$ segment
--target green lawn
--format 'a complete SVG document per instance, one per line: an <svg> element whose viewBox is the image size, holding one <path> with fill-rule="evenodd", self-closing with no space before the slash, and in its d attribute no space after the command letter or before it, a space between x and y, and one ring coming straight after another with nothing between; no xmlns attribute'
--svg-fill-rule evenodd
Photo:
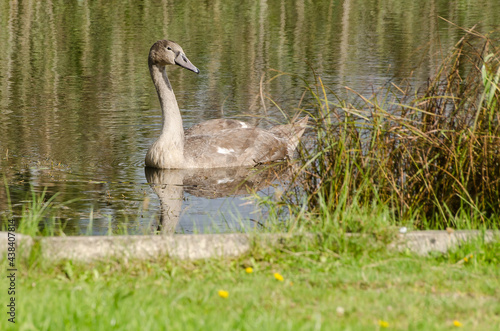
<svg viewBox="0 0 500 331"><path fill-rule="evenodd" d="M364 243L366 252L345 250L337 254L324 247L284 246L272 250L256 247L249 255L236 259L209 260L193 262L168 260L144 262L134 261L116 261L91 265L79 265L68 262L56 265L34 261L22 264L17 280L17 321L15 329L8 322L5 314L0 323L0 329L39 330L374 330L386 328L396 330L445 330L449 329L480 330L500 330L500 244L473 243L449 254L423 258L409 254L387 252L369 240ZM219 297L218 290L228 291L228 298ZM283 282L275 279L275 272L283 276ZM0 291L7 293L5 280ZM474 255L466 262L462 259L469 254ZM245 272L247 267L253 267L253 273ZM457 320L462 326L454 326Z"/></svg>

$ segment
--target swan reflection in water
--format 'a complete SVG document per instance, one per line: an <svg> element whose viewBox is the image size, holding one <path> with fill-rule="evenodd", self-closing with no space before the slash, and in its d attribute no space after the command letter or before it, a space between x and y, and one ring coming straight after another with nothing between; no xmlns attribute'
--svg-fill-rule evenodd
<svg viewBox="0 0 500 331"><path fill-rule="evenodd" d="M259 191L276 184L282 183L289 177L290 167L279 165L275 165L271 167L259 167L251 168L243 167L200 169L161 169L146 167L145 174L147 181L159 198L160 206L160 219L156 224L152 224L152 231L161 234L173 234L181 216L185 192L193 196L209 199L240 196Z"/></svg>
<svg viewBox="0 0 500 331"><path fill-rule="evenodd" d="M200 123L184 131L181 115L172 86L169 81L165 67L175 65L197 73L201 72L188 59L179 44L168 40L159 40L151 47L148 58L148 64L151 76L159 98L162 114L162 129L160 134L148 150L145 159L147 180L160 199L161 209L161 217L156 231L166 234L174 232L182 210L184 191L195 196L210 198L248 194L249 190L257 191L269 186L282 175L278 168L250 168L256 165L266 164L291 159L307 126L308 116L288 124L278 125L266 130L232 119L215 119Z"/></svg>

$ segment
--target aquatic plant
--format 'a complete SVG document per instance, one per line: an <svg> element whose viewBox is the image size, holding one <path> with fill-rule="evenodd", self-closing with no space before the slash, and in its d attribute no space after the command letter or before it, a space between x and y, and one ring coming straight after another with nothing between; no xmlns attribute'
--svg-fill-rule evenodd
<svg viewBox="0 0 500 331"><path fill-rule="evenodd" d="M302 111L310 113L313 117L309 136L314 138L314 144L301 149L299 158L300 174L295 181L298 185L283 195L282 205L295 206L295 213L303 212L304 202L310 215L319 215L318 219L333 216L337 222L344 222L349 208L371 208L375 205L387 206L397 221L415 220L414 226L422 228L471 227L497 224L500 212L500 89L498 84L500 75L500 48L487 37L468 31L451 52L445 56L435 75L424 86L417 89L410 84L394 83L368 97L348 89L348 97L342 97L324 84L318 75L313 83L306 82L306 92L311 102L301 106Z"/></svg>

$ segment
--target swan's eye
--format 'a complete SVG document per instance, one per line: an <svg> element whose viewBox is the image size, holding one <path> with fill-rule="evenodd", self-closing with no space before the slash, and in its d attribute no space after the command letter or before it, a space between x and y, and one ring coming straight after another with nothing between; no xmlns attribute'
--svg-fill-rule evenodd
<svg viewBox="0 0 500 331"><path fill-rule="evenodd" d="M171 50L173 49L169 46L168 45L167 50Z"/></svg>

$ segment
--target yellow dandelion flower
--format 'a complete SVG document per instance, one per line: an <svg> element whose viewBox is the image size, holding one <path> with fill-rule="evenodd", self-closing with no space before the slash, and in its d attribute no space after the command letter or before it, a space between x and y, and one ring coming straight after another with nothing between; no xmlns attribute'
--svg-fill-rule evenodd
<svg viewBox="0 0 500 331"><path fill-rule="evenodd" d="M246 273L253 273L253 268L252 267L249 267L245 268Z"/></svg>
<svg viewBox="0 0 500 331"><path fill-rule="evenodd" d="M379 323L380 327L384 328L388 328L389 327L389 323L387 321L379 320Z"/></svg>
<svg viewBox="0 0 500 331"><path fill-rule="evenodd" d="M454 320L453 323L454 326L457 327L461 327L462 325L462 323L457 320Z"/></svg>
<svg viewBox="0 0 500 331"><path fill-rule="evenodd" d="M275 280L276 279L279 281L284 281L284 279L282 275L278 273L274 273Z"/></svg>
<svg viewBox="0 0 500 331"><path fill-rule="evenodd" d="M466 262L468 262L468 257L464 257L463 261L464 260Z"/></svg>
<svg viewBox="0 0 500 331"><path fill-rule="evenodd" d="M228 298L229 294L228 291L223 290L219 290L218 293L218 295L222 298Z"/></svg>

